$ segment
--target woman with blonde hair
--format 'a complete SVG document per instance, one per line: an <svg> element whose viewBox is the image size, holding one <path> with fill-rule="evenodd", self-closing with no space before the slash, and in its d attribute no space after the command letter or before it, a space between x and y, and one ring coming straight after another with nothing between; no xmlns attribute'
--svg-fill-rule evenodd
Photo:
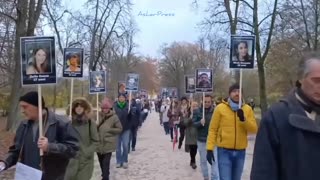
<svg viewBox="0 0 320 180"><path fill-rule="evenodd" d="M89 102L83 98L76 98L72 103L71 109L71 114L72 124L76 131L78 132L79 138L80 149L75 158L70 160L65 176L65 180L86 180L90 179L93 173L94 165L94 154L96 150L99 140L96 123L90 118L90 114L92 110L91 106ZM69 110L66 111L69 113Z"/></svg>

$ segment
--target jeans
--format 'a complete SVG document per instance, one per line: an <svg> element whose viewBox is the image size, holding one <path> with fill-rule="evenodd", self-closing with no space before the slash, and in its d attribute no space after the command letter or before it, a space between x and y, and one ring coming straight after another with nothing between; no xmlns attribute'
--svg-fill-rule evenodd
<svg viewBox="0 0 320 180"><path fill-rule="evenodd" d="M208 168L208 164L206 156L207 154L206 146L206 142L197 141L198 150L200 155L200 163L202 174L204 178L209 178ZM211 180L219 180L219 176L218 163L217 151L215 148L214 152L215 162L214 161L211 167L209 164L209 166L211 170Z"/></svg>
<svg viewBox="0 0 320 180"><path fill-rule="evenodd" d="M241 178L244 166L245 159L245 155L246 151L244 150L230 150L222 148L218 148L218 155L219 159L218 159L220 178L222 180L241 180Z"/></svg>
<svg viewBox="0 0 320 180"><path fill-rule="evenodd" d="M98 155L99 162L102 174L102 180L109 180L110 170L110 162L112 154L111 151L110 153L102 154L98 153L97 155Z"/></svg>
<svg viewBox="0 0 320 180"><path fill-rule="evenodd" d="M120 134L118 139L116 153L116 160L117 164L121 164L129 162L128 161L128 156L129 144L130 134L130 130L126 130Z"/></svg>
<svg viewBox="0 0 320 180"><path fill-rule="evenodd" d="M170 133L170 131L169 122L163 122L163 125L165 132L166 135Z"/></svg>

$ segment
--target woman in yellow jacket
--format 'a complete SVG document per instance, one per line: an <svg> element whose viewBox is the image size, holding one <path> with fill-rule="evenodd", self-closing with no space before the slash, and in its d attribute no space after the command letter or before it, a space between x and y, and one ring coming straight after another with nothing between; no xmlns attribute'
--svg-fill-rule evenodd
<svg viewBox="0 0 320 180"><path fill-rule="evenodd" d="M245 152L248 144L247 135L250 133L257 133L257 126L256 122L252 108L248 104L243 104L239 109L239 85L234 83L229 89L229 98L225 101L220 104L216 107L211 120L207 140L207 159L210 164L214 161L213 150L215 146L217 146L219 174L220 174L220 180L241 180L241 177L244 165L245 157Z"/></svg>

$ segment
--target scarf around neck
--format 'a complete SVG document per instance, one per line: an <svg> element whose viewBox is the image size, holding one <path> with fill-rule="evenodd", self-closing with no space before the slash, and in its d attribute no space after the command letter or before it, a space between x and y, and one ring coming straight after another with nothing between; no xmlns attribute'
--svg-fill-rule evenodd
<svg viewBox="0 0 320 180"><path fill-rule="evenodd" d="M126 106L126 102L118 102L117 104L120 109L122 109Z"/></svg>
<svg viewBox="0 0 320 180"><path fill-rule="evenodd" d="M239 108L239 103L237 103L232 100L230 99L232 98L228 98L228 102L230 106L233 111L237 111Z"/></svg>
<svg viewBox="0 0 320 180"><path fill-rule="evenodd" d="M311 111L315 111L318 114L320 114L320 104L318 104L314 102L309 98L308 98L302 90L301 88L297 88L296 92L299 97L301 98L302 102L299 100L300 104L302 104L303 108L310 113Z"/></svg>

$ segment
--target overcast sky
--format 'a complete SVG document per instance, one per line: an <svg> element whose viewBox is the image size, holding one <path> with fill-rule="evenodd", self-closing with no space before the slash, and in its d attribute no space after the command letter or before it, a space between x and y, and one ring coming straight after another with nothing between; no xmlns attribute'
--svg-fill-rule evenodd
<svg viewBox="0 0 320 180"><path fill-rule="evenodd" d="M169 44L175 41L195 42L198 38L200 36L200 32L196 25L202 20L204 16L201 12L203 12L201 8L197 11L191 7L192 0L145 0L133 0L133 15L137 24L139 31L135 38L135 42L139 47L135 50L139 55L155 57L159 57L159 47L165 43ZM87 0L68 0L67 2L69 7L77 8L81 8L83 3ZM151 14L158 14L153 16L145 16Z"/></svg>

